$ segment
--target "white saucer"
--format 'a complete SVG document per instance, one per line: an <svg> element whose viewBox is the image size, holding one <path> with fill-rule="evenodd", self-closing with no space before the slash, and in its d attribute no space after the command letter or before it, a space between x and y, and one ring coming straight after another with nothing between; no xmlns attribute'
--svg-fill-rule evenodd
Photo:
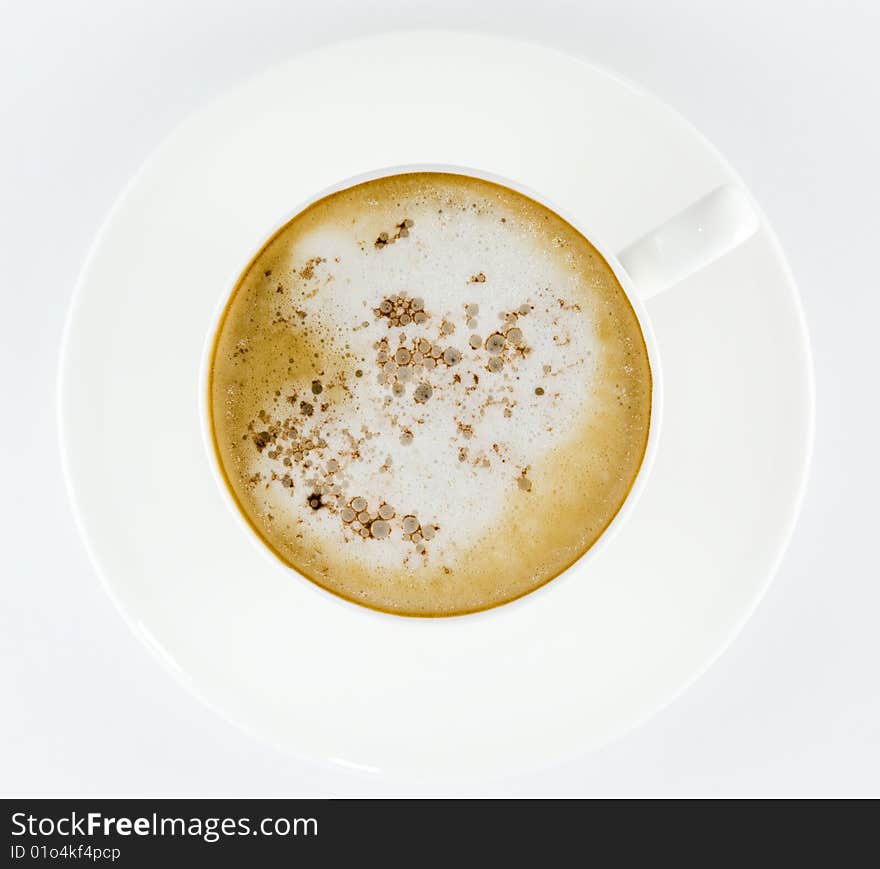
<svg viewBox="0 0 880 869"><path fill-rule="evenodd" d="M132 627L172 672L218 712L287 752L373 770L470 777L534 767L598 746L645 719L683 690L728 644L762 597L785 548L801 500L813 431L812 369L800 304L788 267L768 223L746 245L647 305L656 332L665 375L664 424L654 473L630 521L582 577L551 586L525 605L500 609L492 619L419 620L365 618L361 609L316 594L309 583L259 555L227 509L213 481L199 430L199 362L212 315L257 244L297 203L343 179L383 166L432 163L470 166L505 176L537 191L600 233L603 244L617 250L719 184L741 183L721 156L687 123L658 100L579 60L533 45L458 33L399 33L340 44L301 56L232 92L180 127L132 181L103 227L81 276L62 355L60 394L62 446L70 492L84 538L104 583Z"/></svg>

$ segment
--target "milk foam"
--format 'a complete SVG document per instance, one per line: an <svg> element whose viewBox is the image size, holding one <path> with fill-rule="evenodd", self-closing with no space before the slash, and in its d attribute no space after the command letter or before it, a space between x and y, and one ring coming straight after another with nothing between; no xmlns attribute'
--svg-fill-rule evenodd
<svg viewBox="0 0 880 869"><path fill-rule="evenodd" d="M644 450L650 409L650 368L635 318L603 259L559 217L509 190L469 179L425 173L369 183L323 200L279 233L252 264L236 291L217 341L213 389L218 450L233 491L251 521L280 555L307 575L335 591L382 608L425 613L478 609L545 581L541 554L552 550L551 571L566 547L521 538L554 521L554 504L567 503L575 550L602 531L629 489ZM514 563L493 582L487 573L505 562L505 552ZM594 491L565 492L566 482ZM628 440L623 451L613 437Z"/></svg>

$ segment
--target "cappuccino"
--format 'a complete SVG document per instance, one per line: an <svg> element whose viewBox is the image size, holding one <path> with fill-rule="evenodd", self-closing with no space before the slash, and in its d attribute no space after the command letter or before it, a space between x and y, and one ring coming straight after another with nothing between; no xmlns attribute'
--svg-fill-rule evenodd
<svg viewBox="0 0 880 869"><path fill-rule="evenodd" d="M636 315L612 270L590 242L549 208L505 186L457 173L417 172L371 180L327 196L295 216L266 242L235 285L216 333L210 365L209 406L215 451L230 492L245 518L275 556L315 583L348 600L400 615L442 616L480 611L516 599L556 577L595 544L623 504L643 461L650 427L652 380L648 354Z"/></svg>

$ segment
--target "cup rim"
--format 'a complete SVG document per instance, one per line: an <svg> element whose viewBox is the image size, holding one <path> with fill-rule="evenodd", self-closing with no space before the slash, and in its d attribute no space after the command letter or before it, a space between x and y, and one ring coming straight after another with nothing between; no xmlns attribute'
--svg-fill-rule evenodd
<svg viewBox="0 0 880 869"><path fill-rule="evenodd" d="M586 231L583 222L542 194L523 184L491 171L453 164L435 163L409 163L377 168L353 175L325 187L301 201L260 235L229 282L222 285L229 288L220 294L203 341L199 373L199 418L203 444L212 476L226 506L257 550L278 569L294 575L322 599L383 621L453 624L465 619L470 623L517 611L539 595L549 594L551 587L569 579L603 552L632 514L644 490L654 464L662 421L663 395L663 376L655 334L643 302L631 278L613 252L594 233ZM463 175L506 187L527 197L551 210L587 239L608 264L623 290L638 322L646 347L651 375L651 406L648 437L638 471L622 504L594 543L572 563L549 580L513 599L477 611L443 614L397 613L372 607L344 597L318 584L279 557L259 535L242 513L231 492L219 464L212 429L209 396L211 364L216 336L231 297L231 293L244 271L268 241L293 218L321 199L359 184L382 178L419 172Z"/></svg>

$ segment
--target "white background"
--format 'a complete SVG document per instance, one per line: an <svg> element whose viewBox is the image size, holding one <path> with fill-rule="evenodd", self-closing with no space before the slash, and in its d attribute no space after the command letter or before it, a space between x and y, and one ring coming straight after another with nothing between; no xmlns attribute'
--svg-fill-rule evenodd
<svg viewBox="0 0 880 869"><path fill-rule="evenodd" d="M0 595L0 792L6 796L310 796L451 794L531 796L880 795L880 535L878 502L880 433L878 240L880 8L876 1L653 0L492 0L289 0L28 2L0 0L0 472ZM753 619L726 654L681 698L646 725L599 752L535 774L515 775L461 791L309 764L280 756L221 721L178 686L129 632L100 586L76 533L63 489L56 436L55 383L59 338L77 272L103 216L139 164L181 120L224 90L292 53L342 37L429 25L522 36L569 50L640 83L682 112L716 144L750 186L778 231L803 295L816 365L818 416L815 458L803 514L777 578Z"/></svg>

